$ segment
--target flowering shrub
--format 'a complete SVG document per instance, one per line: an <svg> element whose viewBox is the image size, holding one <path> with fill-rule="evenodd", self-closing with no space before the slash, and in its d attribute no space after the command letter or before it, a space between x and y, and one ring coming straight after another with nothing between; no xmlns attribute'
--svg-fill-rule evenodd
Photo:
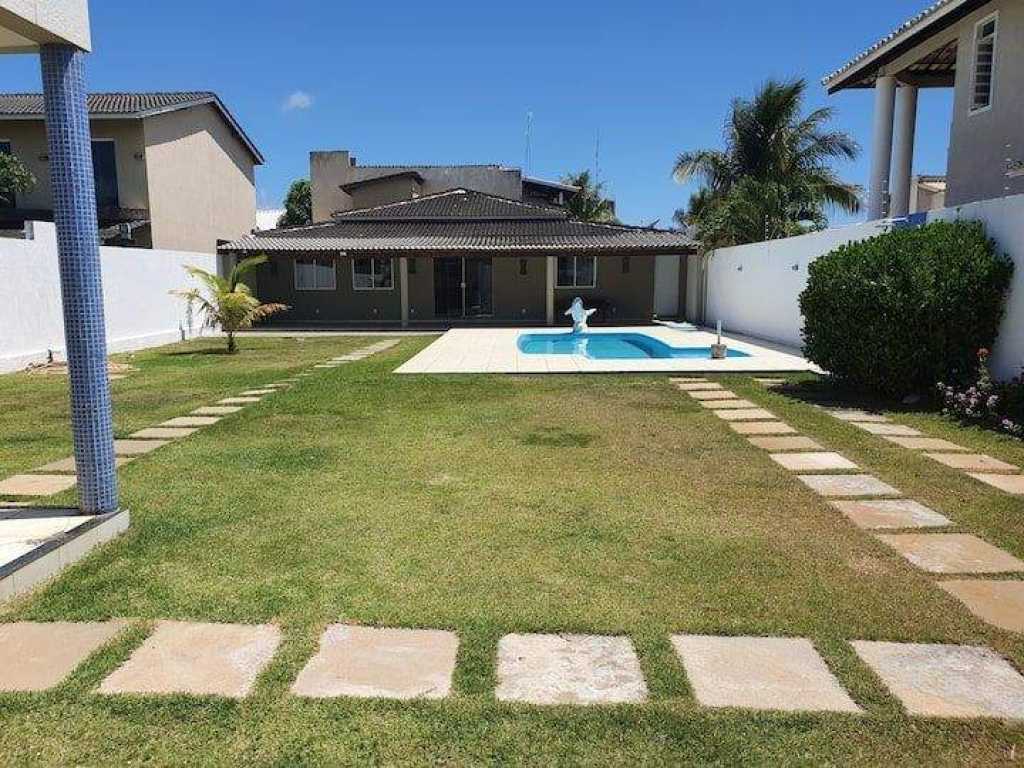
<svg viewBox="0 0 1024 768"><path fill-rule="evenodd" d="M987 349L980 349L977 354L978 360L977 381L965 389L959 390L955 387L941 382L937 384L938 392L943 401L943 413L969 423L977 424L1009 434L1019 439L1024 439L1024 380L1020 375L1007 383L993 382L988 365L990 354Z"/></svg>

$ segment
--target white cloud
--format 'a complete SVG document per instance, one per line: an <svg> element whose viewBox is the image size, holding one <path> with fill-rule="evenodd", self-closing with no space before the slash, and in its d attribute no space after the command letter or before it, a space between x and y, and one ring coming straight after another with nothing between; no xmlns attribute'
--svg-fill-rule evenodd
<svg viewBox="0 0 1024 768"><path fill-rule="evenodd" d="M289 95L285 100L282 106L282 111L305 110L310 108L313 104L313 97L307 92L300 90L296 90Z"/></svg>

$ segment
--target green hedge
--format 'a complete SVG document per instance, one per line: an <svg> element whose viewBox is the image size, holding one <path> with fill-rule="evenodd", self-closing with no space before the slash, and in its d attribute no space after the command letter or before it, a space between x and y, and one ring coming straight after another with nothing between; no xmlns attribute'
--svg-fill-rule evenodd
<svg viewBox="0 0 1024 768"><path fill-rule="evenodd" d="M1005 299L1014 266L1007 256L998 255L979 222L937 222L918 228L899 229L864 241L844 245L810 264L808 285L799 298L804 321L805 355L844 384L867 392L896 397L932 390L936 382L961 382L973 374L978 350L993 345L1004 310Z"/></svg>

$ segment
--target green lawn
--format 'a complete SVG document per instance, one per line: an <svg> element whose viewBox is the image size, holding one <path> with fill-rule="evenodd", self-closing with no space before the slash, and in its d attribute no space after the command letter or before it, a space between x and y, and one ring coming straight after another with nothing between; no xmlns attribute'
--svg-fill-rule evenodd
<svg viewBox="0 0 1024 768"><path fill-rule="evenodd" d="M286 639L251 697L239 703L196 697L99 697L94 687L142 641L145 626L93 658L62 687L45 695L0 695L0 764L114 764L261 766L365 764L541 765L790 764L1000 764L1024 749L1024 725L908 718L844 642L850 638L988 644L1024 668L1024 639L980 623L927 577L857 528L662 376L393 376L391 370L431 341L417 337L361 362L325 372L121 469L123 501L134 517L130 532L65 573L54 585L0 612L1 620L179 619L278 623ZM866 715L791 715L700 709L667 640L674 632L809 636ZM307 701L286 693L326 624L337 621L454 630L461 638L454 695L440 702ZM637 647L652 697L645 705L585 708L508 705L494 701L496 645L503 633L524 631L628 634ZM799 399L765 390L744 376L721 379L742 396L766 405L799 429L1000 547L1024 557L1024 503L832 418ZM244 339L239 357L205 354L212 341L168 347L134 356L139 371L114 386L119 436L375 340L333 338L311 341ZM0 377L0 466L4 475L69 455L63 381L19 375ZM1024 446L993 434L959 428L932 414L895 414L898 420L1023 465Z"/></svg>

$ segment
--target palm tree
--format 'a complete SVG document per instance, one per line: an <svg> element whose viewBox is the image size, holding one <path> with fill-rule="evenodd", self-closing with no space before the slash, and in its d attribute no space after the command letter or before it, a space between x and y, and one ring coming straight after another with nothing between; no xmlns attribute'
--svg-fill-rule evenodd
<svg viewBox="0 0 1024 768"><path fill-rule="evenodd" d="M802 115L807 86L803 78L785 82L768 80L751 100L735 99L725 129L725 149L703 149L679 154L672 172L677 181L684 183L695 177L702 179L702 188L691 198L688 210L677 211L676 221L694 228L707 247L770 239L826 226L826 209L835 208L852 213L860 210L859 188L841 180L829 165L835 159L855 160L860 148L849 135L825 128L835 115L831 108L820 108Z"/></svg>
<svg viewBox="0 0 1024 768"><path fill-rule="evenodd" d="M267 256L252 256L244 259L235 264L227 278L193 266L187 266L185 271L205 285L206 293L197 288L171 291L173 295L179 296L187 301L190 313L194 304L198 305L204 316L205 327L222 329L227 335L227 352L234 353L237 348L234 335L238 330L252 327L257 321L276 313L290 309L287 305L276 303L261 304L248 285L241 280L244 275L267 261Z"/></svg>
<svg viewBox="0 0 1024 768"><path fill-rule="evenodd" d="M577 221L607 223L613 223L617 222L614 209L614 201L604 197L604 184L592 181L589 171L585 170L574 173L570 173L563 177L562 183L570 186L577 187L579 191L572 196L566 205L571 217Z"/></svg>

